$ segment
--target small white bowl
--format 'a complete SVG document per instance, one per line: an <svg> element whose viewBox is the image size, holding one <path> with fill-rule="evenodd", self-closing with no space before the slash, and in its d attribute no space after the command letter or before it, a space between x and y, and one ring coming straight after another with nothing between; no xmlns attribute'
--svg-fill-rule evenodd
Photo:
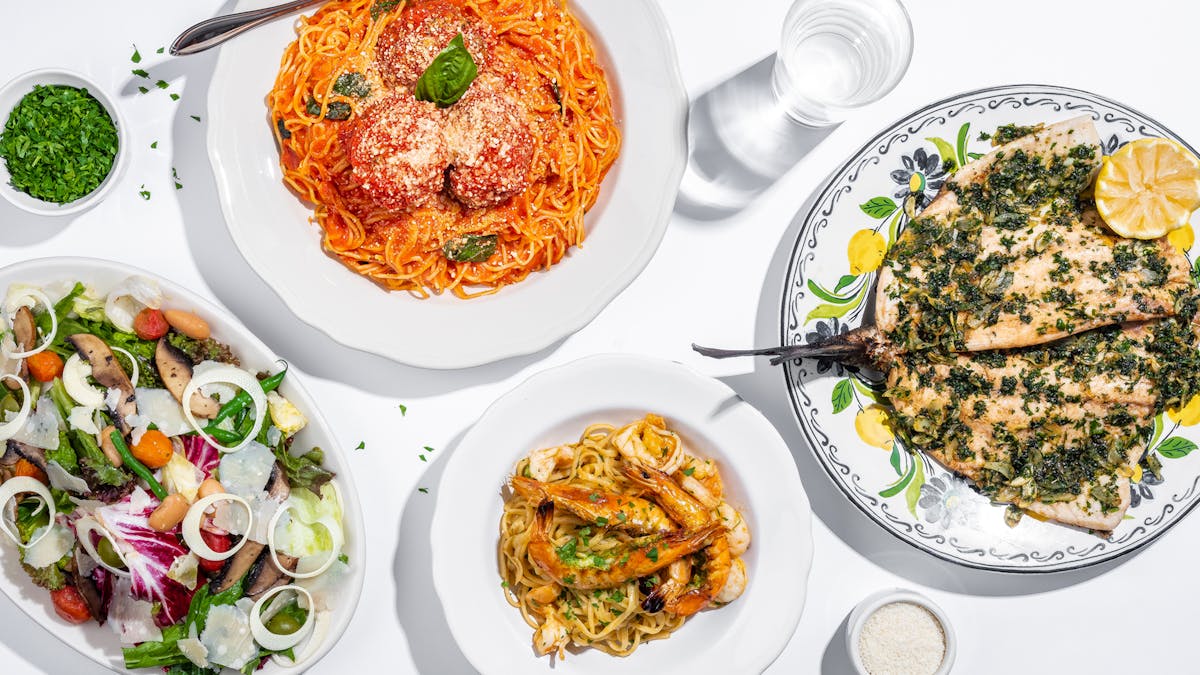
<svg viewBox="0 0 1200 675"><path fill-rule="evenodd" d="M869 675L862 661L859 649L859 641L866 620L880 608L893 603L906 602L920 606L928 610L941 624L945 640L945 651L941 665L933 675L946 675L951 671L956 655L956 638L953 627L944 611L927 597L916 592L897 588L880 590L867 597L856 606L849 616L846 633L846 641L850 659L858 675Z"/></svg>
<svg viewBox="0 0 1200 675"><path fill-rule="evenodd" d="M97 188L83 197L64 204L57 204L39 199L16 189L10 183L10 175L5 161L0 158L0 194L15 206L33 214L49 216L59 216L78 213L101 201L118 181L126 163L128 138L125 122L113 100L97 83L75 72L58 69L41 69L25 73L15 78L0 88L0 132L13 110L23 97L32 92L35 85L63 85L86 89L105 109L116 127L118 139L117 153L109 173Z"/></svg>

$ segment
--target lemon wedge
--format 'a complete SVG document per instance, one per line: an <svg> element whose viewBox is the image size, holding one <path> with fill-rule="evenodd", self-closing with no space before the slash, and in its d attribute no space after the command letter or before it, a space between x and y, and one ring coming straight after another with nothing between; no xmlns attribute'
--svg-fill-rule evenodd
<svg viewBox="0 0 1200 675"><path fill-rule="evenodd" d="M1095 183L1094 191L1097 210L1107 225L1119 236L1137 239L1153 239L1161 237L1188 224L1192 212L1200 207L1200 160L1177 141L1161 138L1146 138L1130 142L1105 159Z"/></svg>

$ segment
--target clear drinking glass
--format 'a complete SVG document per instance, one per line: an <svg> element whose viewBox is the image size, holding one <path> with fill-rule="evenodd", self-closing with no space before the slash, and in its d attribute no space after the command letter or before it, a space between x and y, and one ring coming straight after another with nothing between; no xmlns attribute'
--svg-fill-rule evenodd
<svg viewBox="0 0 1200 675"><path fill-rule="evenodd" d="M904 75L911 61L913 38L910 18L899 0L796 0L786 17L772 79L774 93L789 115L803 124L823 126L841 121L848 112L876 101L891 91Z"/></svg>
<svg viewBox="0 0 1200 675"><path fill-rule="evenodd" d="M894 88L908 68L913 46L912 24L900 0L797 0L785 19L780 52L711 89L692 102L688 124L689 158L676 207L687 216L703 220L722 218L745 207L822 141L849 112L880 99Z"/></svg>

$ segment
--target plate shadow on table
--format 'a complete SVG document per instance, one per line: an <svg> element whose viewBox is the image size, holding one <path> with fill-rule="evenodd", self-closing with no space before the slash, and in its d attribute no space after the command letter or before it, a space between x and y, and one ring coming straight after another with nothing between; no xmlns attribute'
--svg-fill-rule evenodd
<svg viewBox="0 0 1200 675"><path fill-rule="evenodd" d="M225 224L214 179L206 153L192 155L176 154L172 159L184 188L177 191L190 253L213 294L256 335L281 356L311 375L347 384L381 396L428 397L472 386L503 380L548 356L562 344L562 340L533 355L516 357L475 368L450 371L434 371L400 364L383 357L343 345L296 317L241 256ZM187 90L173 122L173 147L204 147L195 143L196 135L206 135L206 125L222 121L206 118L206 111L194 107L207 99L218 49L196 55L169 60L155 67L155 76L171 82L187 77ZM264 102L263 133L269 133ZM198 124L191 115L200 114L204 124ZM262 161L276 162L273 156Z"/></svg>
<svg viewBox="0 0 1200 675"><path fill-rule="evenodd" d="M733 216L771 186L831 133L837 126L811 127L800 124L789 118L772 92L772 76L776 55L771 54L690 101L688 124L688 161L675 205L675 213L702 222L719 221Z"/></svg>
<svg viewBox="0 0 1200 675"><path fill-rule="evenodd" d="M399 540L402 544L395 553L393 569L396 589L396 611L407 638L411 656L419 672L455 674L476 672L459 648L449 628L443 608L435 589L432 572L431 525L438 496L436 491L447 463L467 432L464 428L449 442L445 451L425 473L408 498L401 521ZM425 487L429 492L421 493L418 487Z"/></svg>
<svg viewBox="0 0 1200 675"><path fill-rule="evenodd" d="M61 233L81 215L88 211L62 216L41 216L26 212L3 200L0 204L0 246L18 248L28 247L51 239Z"/></svg>
<svg viewBox="0 0 1200 675"><path fill-rule="evenodd" d="M1075 585L1105 573L1120 564L1127 556L1083 569L1047 574L1009 574L973 569L941 560L902 541L885 530L856 508L831 480L808 445L794 417L786 390L783 367L771 366L766 357L756 357L751 372L720 378L767 417L781 434L791 450L814 513L835 535L865 558L899 576L917 583L950 592L988 596L1012 596L1038 593ZM778 344L783 282L794 242L807 215L821 191L817 190L805 201L780 241L764 280L756 316L755 346L773 346Z"/></svg>

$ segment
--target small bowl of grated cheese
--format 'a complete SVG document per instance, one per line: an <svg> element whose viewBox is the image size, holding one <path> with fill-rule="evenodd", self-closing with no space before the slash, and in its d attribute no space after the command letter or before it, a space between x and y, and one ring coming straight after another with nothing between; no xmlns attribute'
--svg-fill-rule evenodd
<svg viewBox="0 0 1200 675"><path fill-rule="evenodd" d="M956 651L956 639L952 626L943 610L926 597L916 592L899 589L885 589L869 596L857 605L850 615L846 632L848 653L859 675L946 675L952 668Z"/></svg>

